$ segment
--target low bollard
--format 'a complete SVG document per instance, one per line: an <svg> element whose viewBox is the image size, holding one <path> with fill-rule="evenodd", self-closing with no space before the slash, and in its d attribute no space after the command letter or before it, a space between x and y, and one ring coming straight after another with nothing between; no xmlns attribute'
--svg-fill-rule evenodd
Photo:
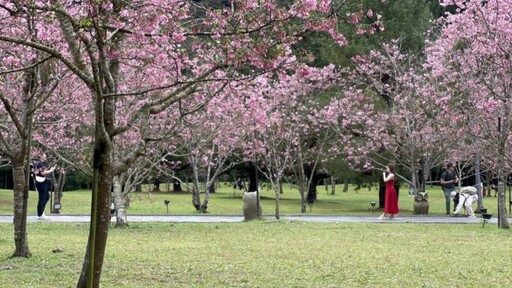
<svg viewBox="0 0 512 288"><path fill-rule="evenodd" d="M257 219L258 219L257 198L257 193L255 192L245 192L243 195L242 199L244 204L243 207L243 211L244 217L246 221ZM260 202L260 213L262 213L262 207Z"/></svg>

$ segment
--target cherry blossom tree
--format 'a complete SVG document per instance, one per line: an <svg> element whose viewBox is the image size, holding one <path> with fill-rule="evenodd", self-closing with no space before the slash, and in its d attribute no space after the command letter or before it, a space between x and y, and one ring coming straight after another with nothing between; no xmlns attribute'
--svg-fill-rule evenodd
<svg viewBox="0 0 512 288"><path fill-rule="evenodd" d="M190 165L192 184L192 204L198 212L206 213L210 196L210 191L214 189L214 185L219 176L230 169L241 161L240 153L243 139L244 141L243 120L244 116L240 109L240 86L244 87L243 83L232 82L228 87L211 85L208 93L210 100L206 102L202 100L193 99L195 103L189 103L180 107L179 130L178 136L185 149L187 158ZM204 198L201 202L201 191L204 191Z"/></svg>
<svg viewBox="0 0 512 288"><path fill-rule="evenodd" d="M279 219L279 199L281 192L281 185L286 171L292 171L296 166L300 151L304 151L304 154L317 155L304 137L312 135L321 135L320 123L317 118L319 106L318 99L319 91L326 89L334 85L336 78L334 66L330 66L323 68L313 68L305 66L301 66L292 74L286 71L272 75L262 75L254 79L251 86L244 87L245 101L239 109L246 115L245 132L248 142L244 150L248 152L245 157L249 160L258 159L260 171L269 181L275 193L276 204L275 209L275 217ZM300 189L304 205L300 208L305 211L306 195L310 173L304 176L304 189ZM320 157L324 155L320 152L317 157L311 157L318 164ZM322 145L322 141L316 141L315 149ZM307 158L304 162L312 160ZM315 169L309 172L314 173ZM320 149L316 151L324 151Z"/></svg>
<svg viewBox="0 0 512 288"><path fill-rule="evenodd" d="M44 107L53 94L59 88L58 84L61 77L65 77L66 73L58 69L53 61L48 56L34 49L1 42L0 47L0 74L0 112L2 116L2 121L0 125L0 156L9 159L13 169L14 195L14 236L15 250L13 255L19 257L30 257L31 255L26 234L27 204L30 176L30 169L33 131L43 128L44 122L39 118ZM33 21L32 15L27 15L25 26L15 27L12 31L19 31L16 29L26 29L30 38L37 38L37 31L27 23Z"/></svg>
<svg viewBox="0 0 512 288"><path fill-rule="evenodd" d="M0 127L0 141L3 143L0 146L0 156L9 160L13 168L14 196L14 236L15 250L13 255L19 257L30 257L31 255L26 234L26 224L27 210L27 202L30 179L26 163L30 160L30 147L33 122L35 84L35 72L33 70L17 75L0 75L0 99L3 105L0 106L0 112L3 118ZM9 99L16 99L16 101L10 101Z"/></svg>
<svg viewBox="0 0 512 288"><path fill-rule="evenodd" d="M48 57L53 57L75 75L87 88L87 98L82 100L94 107L93 184L90 233L82 272L77 287L99 287L109 227L110 190L114 175L144 153L144 147L155 138L148 124L149 115L158 115L179 101L196 95L196 91L208 82L219 81L229 81L232 71L239 70L249 74L253 71L276 69L291 52L290 46L298 41L302 33L309 30L328 32L340 45L345 43L343 36L336 32L337 17L330 13L330 1L297 1L290 5L281 6L275 1L233 1L231 7L213 10L187 1L82 1L78 2L58 1L29 1L15 2L0 0L0 41L36 49ZM119 167L113 162L114 144L116 137L133 131L139 141L137 146L125 156ZM36 38L27 37L28 31L19 28L28 14L32 15L32 21L39 33ZM118 111L121 107L130 107L121 115ZM217 74L221 71L225 73L223 78Z"/></svg>
<svg viewBox="0 0 512 288"><path fill-rule="evenodd" d="M427 51L429 56L428 63L432 70L432 75L441 81L448 92L438 99L440 105L450 105L454 109L461 107L473 125L468 125L468 132L479 139L479 148L486 154L493 151L497 154L486 159L493 159L502 184L504 172L511 166L511 134L512 122L511 113L512 105L510 95L512 65L510 59L512 48L512 22L510 18L510 12L512 8L512 0L491 0L489 1L442 1L442 5L454 5L458 8L455 13L447 15L441 19L439 37L429 43ZM506 216L504 188L498 194L498 209L500 228L510 228Z"/></svg>
<svg viewBox="0 0 512 288"><path fill-rule="evenodd" d="M407 175L397 175L410 185L414 191L425 191L425 184L430 176L430 170L449 156L453 146L461 138L457 126L452 124L450 117L445 117L446 112L431 95L442 95L441 87L425 68L415 55L402 53L398 41L382 45L382 51L373 51L368 55L354 56L354 67L346 70L346 89L337 96L323 112L324 116L333 126L339 137L340 144L347 158L353 166L365 169L372 167L383 168L389 163L397 163L407 171ZM418 178L418 171L422 171L422 175Z"/></svg>

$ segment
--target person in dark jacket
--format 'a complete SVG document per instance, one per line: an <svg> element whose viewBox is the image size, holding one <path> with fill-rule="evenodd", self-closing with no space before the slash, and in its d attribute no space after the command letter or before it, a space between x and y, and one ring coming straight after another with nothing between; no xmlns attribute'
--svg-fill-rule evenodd
<svg viewBox="0 0 512 288"><path fill-rule="evenodd" d="M35 181L35 186L39 197L37 207L37 212L38 220L48 220L49 218L44 214L45 207L49 199L49 190L51 182L49 175L54 172L56 168L55 166L48 168L46 163L47 157L46 153L42 153L39 158L35 165L34 171Z"/></svg>

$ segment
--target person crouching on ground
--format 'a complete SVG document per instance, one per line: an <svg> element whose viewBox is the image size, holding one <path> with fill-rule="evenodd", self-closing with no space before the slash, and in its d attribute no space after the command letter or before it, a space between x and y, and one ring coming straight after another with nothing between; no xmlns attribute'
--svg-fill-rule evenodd
<svg viewBox="0 0 512 288"><path fill-rule="evenodd" d="M468 186L470 187L463 187L460 191L459 202L454 212L454 216L458 216L458 214L462 208L463 207L464 207L467 213L468 218L476 218L473 211L472 206L473 203L477 202L478 199L477 190L475 187ZM452 198L453 197L457 194L454 190L451 194Z"/></svg>

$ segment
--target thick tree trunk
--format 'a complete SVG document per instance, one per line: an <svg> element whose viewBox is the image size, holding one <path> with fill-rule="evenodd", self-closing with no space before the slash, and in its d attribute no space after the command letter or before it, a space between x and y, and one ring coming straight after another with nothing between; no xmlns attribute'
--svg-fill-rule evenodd
<svg viewBox="0 0 512 288"><path fill-rule="evenodd" d="M113 143L108 131L112 131L115 123L115 103L114 99L103 99L99 95L95 95L95 99L100 99L95 104L95 137L93 159L93 172L91 208L91 219L89 237L82 271L77 286L79 288L97 288L99 287L111 218L110 212L111 198L111 193L113 178Z"/></svg>
<svg viewBox="0 0 512 288"><path fill-rule="evenodd" d="M91 220L89 238L83 266L80 278L77 284L77 288L99 287L100 279L110 224L110 197L113 177L112 173L111 148L109 144L104 141L97 135L95 147L94 159L93 186L91 206Z"/></svg>
<svg viewBox="0 0 512 288"><path fill-rule="evenodd" d="M257 186L256 171L254 165L249 165L248 172L249 170L249 183L248 192L253 192L257 191Z"/></svg>
<svg viewBox="0 0 512 288"><path fill-rule="evenodd" d="M175 179L173 182L173 192L180 192L182 191L181 182L179 180Z"/></svg>
<svg viewBox="0 0 512 288"><path fill-rule="evenodd" d="M315 181L311 181L311 182L308 189L307 200L307 204L310 206L312 206L316 200L317 198L317 184Z"/></svg>
<svg viewBox="0 0 512 288"><path fill-rule="evenodd" d="M216 193L215 184L216 183L213 183L209 186L208 191L210 193Z"/></svg>
<svg viewBox="0 0 512 288"><path fill-rule="evenodd" d="M25 125L24 130L25 133L20 133L17 140L10 158L13 168L13 184L14 218L13 220L14 226L15 250L13 254L14 257L30 257L31 253L29 248L26 230L27 226L27 217L30 177L30 160L32 137L33 119L34 103L35 105L34 93L36 90L36 83L37 75L35 69L29 69L24 73L23 100L20 106L22 113L22 123ZM4 107L9 107L9 104L4 103Z"/></svg>
<svg viewBox="0 0 512 288"><path fill-rule="evenodd" d="M307 199L307 204L311 207L317 199L317 186L320 180L321 180L327 177L328 175L320 173L313 171L314 174L310 183L309 183Z"/></svg>
<svg viewBox="0 0 512 288"><path fill-rule="evenodd" d="M331 195L335 195L336 193L336 178L332 176L330 177L331 181Z"/></svg>
<svg viewBox="0 0 512 288"><path fill-rule="evenodd" d="M127 214L126 213L125 202L123 198L122 191L122 185L121 180L119 176L114 176L113 181L113 187L114 201L116 218L116 222L115 227L118 228L124 228L128 226Z"/></svg>
<svg viewBox="0 0 512 288"><path fill-rule="evenodd" d="M498 203L499 214L500 228L510 229L509 224L507 216L507 213L505 205L505 186L503 181L500 181L498 185L498 199L499 205Z"/></svg>
<svg viewBox="0 0 512 288"><path fill-rule="evenodd" d="M342 192L348 192L349 185L349 181L348 177L345 177L344 180L344 186Z"/></svg>
<svg viewBox="0 0 512 288"><path fill-rule="evenodd" d="M27 223L23 220L24 216L26 221L26 216L23 210L25 190L26 188L27 196L28 198L28 183L26 183L25 177L26 177L23 165L13 162L13 176L14 190L13 188L14 196L14 234L15 250L13 254L14 257L30 257L31 255L26 234L22 231L27 231L23 227Z"/></svg>

